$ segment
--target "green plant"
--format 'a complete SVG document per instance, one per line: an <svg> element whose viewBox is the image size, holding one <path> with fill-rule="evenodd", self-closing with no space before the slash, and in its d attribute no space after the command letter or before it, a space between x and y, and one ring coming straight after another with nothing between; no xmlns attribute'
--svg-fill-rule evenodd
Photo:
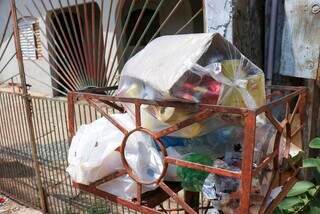
<svg viewBox="0 0 320 214"><path fill-rule="evenodd" d="M279 205L274 212L274 214L320 214L320 199L319 195L320 191L320 183L316 182L314 183L310 181L298 181L294 186L289 192L286 197ZM315 168L319 174L320 172L320 158L305 158L302 162L302 168ZM320 138L315 138L310 142L309 147L313 149L320 149ZM293 157L291 161L294 161L298 159L297 157ZM299 156L303 155L301 152Z"/></svg>

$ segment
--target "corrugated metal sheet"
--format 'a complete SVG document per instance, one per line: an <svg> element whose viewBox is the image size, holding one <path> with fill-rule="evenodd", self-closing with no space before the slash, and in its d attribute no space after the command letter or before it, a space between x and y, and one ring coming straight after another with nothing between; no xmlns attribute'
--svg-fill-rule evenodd
<svg viewBox="0 0 320 214"><path fill-rule="evenodd" d="M285 0L285 7L286 19L283 34L281 61L280 73L284 75L305 78L316 79L318 75L320 50L320 0Z"/></svg>

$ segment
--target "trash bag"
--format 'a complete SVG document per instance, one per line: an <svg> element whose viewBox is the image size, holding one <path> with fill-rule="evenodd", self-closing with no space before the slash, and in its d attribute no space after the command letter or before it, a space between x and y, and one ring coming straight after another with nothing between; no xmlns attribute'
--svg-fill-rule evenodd
<svg viewBox="0 0 320 214"><path fill-rule="evenodd" d="M72 140L68 154L68 164L67 170L73 181L83 184L88 185L120 169L124 169L120 153L116 150L121 144L125 135L110 122L105 118L101 118L89 124L81 126ZM163 170L162 155L157 149L154 142L151 137L142 132L135 132L128 137L125 153L125 156L128 163L133 172L141 179L147 181L151 181L157 179ZM98 186L98 188L109 192L111 187L118 190L114 193L120 197L129 198L135 196L136 189L133 185L134 181L128 176L124 176ZM126 113L109 115L129 131L135 129L135 123L129 115ZM147 185L144 191L155 189L156 185Z"/></svg>
<svg viewBox="0 0 320 214"><path fill-rule="evenodd" d="M167 36L160 37L149 43L146 47L127 62L122 71L119 84L119 88L117 92L118 96L157 100L176 100L207 104L212 104L228 106L254 108L263 105L266 101L264 79L264 75L262 71L239 52L233 45L218 34L206 33L202 34L194 34ZM148 106L143 105L141 113L143 126L152 130L158 130L181 121L189 117L200 110L196 108L176 108L170 107ZM224 120L220 113L213 117L201 122L193 124L171 135L174 136L190 138L206 134L217 128L217 121ZM134 116L134 107L130 104L124 104L127 111ZM238 122L242 119L236 118ZM225 124L230 123L227 120Z"/></svg>

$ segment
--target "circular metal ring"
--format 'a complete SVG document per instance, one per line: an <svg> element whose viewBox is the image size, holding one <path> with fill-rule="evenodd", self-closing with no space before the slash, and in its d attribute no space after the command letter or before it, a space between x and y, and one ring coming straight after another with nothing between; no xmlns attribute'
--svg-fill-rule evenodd
<svg viewBox="0 0 320 214"><path fill-rule="evenodd" d="M152 181L148 182L144 181L141 179L136 175L126 159L125 154L125 150L127 143L127 141L130 136L131 135L136 132L142 132L152 137L153 141L154 140L160 148L160 150L164 158L167 156L167 151L162 141L160 140L155 138L153 134L150 130L143 128L140 127L133 130L126 134L122 142L122 144L120 150L122 162L129 176L135 181L140 184L149 185L159 183L166 174L168 166L168 163L165 161L163 161L164 166L160 175L158 178Z"/></svg>

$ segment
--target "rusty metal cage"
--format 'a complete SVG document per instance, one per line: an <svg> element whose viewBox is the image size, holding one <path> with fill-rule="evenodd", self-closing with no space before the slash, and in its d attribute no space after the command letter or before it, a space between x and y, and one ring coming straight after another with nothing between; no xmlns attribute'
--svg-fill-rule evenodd
<svg viewBox="0 0 320 214"><path fill-rule="evenodd" d="M159 211L156 207L168 198L172 198L186 213L196 213L201 209L207 209L211 206L203 207L195 207L192 201L186 201L179 197L176 193L181 190L180 184L167 182L163 179L169 164L194 169L213 174L234 178L240 180L240 187L238 191L231 194L236 200L239 200L239 206L236 210L237 213L248 213L250 206L250 198L253 192L252 187L252 178L257 175L269 164L273 165L272 179L266 195L260 208L258 213L271 213L277 205L286 195L297 180L297 176L300 168L292 165L289 171L284 172L279 161L280 152L287 158L289 155L290 143L295 136L303 131L305 116L306 94L306 88L302 87L280 86L271 86L267 88L268 95L267 104L254 109L229 107L225 106L188 103L169 101L157 101L111 96L105 95L104 92L109 90L108 88L102 89L97 89L78 92L70 92L68 95L68 121L69 137L74 136L76 131L75 122L75 112L74 107L77 101L85 101L99 112L124 134L124 136L121 146L116 150L120 152L124 168L89 185L74 183L74 186L84 191L89 192L117 203L125 206L131 209L145 213L154 213L169 212L173 210L163 208ZM241 171L237 172L220 168L213 167L178 159L168 156L166 149L160 138L197 122L202 121L217 113L240 115L244 121L244 138L242 152ZM158 144L164 157L164 161L165 165L161 175L157 180L147 183L134 174L127 161L124 152L128 137L133 133L138 131L143 132L151 136ZM157 132L149 130L142 126L140 109L141 105L145 105L169 107L178 107L191 108L200 107L198 113L183 121ZM274 141L274 147L272 153L267 155L256 167L252 167L254 154L256 121L259 114L264 114L269 121L276 129L276 135ZM125 200L109 193L99 190L96 186L121 176L127 174L137 183L137 194L134 200ZM129 103L135 105L135 116L136 128L130 131L125 129L122 125L111 117L104 109L111 108L124 112L121 103ZM281 193L270 203L267 200L272 190L275 186L283 186ZM159 186L156 190L142 194L142 186L153 182ZM279 121L273 114L273 109L277 107L282 108L284 113L282 121ZM285 134L286 141L284 152L280 148L280 137ZM299 125L293 130L293 125L294 117L299 115L300 119Z"/></svg>

